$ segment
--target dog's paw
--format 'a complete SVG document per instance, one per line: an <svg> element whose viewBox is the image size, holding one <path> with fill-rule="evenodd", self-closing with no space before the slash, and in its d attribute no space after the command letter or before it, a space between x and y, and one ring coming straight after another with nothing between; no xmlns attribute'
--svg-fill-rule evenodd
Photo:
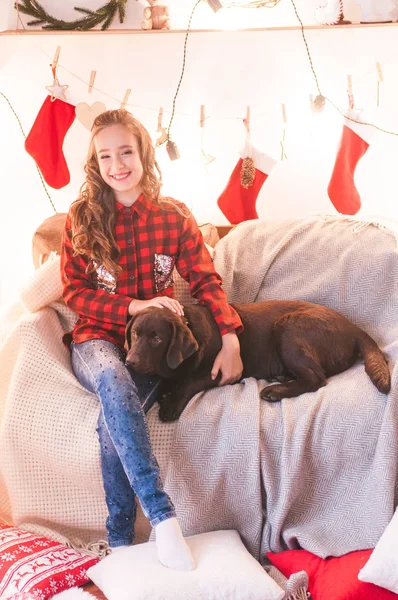
<svg viewBox="0 0 398 600"><path fill-rule="evenodd" d="M172 422L177 420L181 414L182 411L179 411L177 407L169 404L164 403L166 404L161 404L159 412L159 417L162 422Z"/></svg>
<svg viewBox="0 0 398 600"><path fill-rule="evenodd" d="M279 384L273 384L267 386L261 391L260 395L261 399L271 402L276 402L280 401L285 397L283 393L283 387Z"/></svg>
<svg viewBox="0 0 398 600"><path fill-rule="evenodd" d="M181 404L177 398L170 392L161 398L160 404L159 415L160 420L164 422L171 422L177 420L183 411L184 405L181 409Z"/></svg>
<svg viewBox="0 0 398 600"><path fill-rule="evenodd" d="M171 392L165 392L158 398L158 402L161 407L165 405L168 402L171 395Z"/></svg>

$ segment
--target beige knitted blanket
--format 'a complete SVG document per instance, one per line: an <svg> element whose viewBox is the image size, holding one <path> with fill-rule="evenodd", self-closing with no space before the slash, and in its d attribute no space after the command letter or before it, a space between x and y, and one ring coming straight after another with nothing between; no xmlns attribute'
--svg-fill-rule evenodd
<svg viewBox="0 0 398 600"><path fill-rule="evenodd" d="M55 256L41 267L21 292L21 302L10 311L15 322L7 327L3 324L4 339L0 351L1 374L0 379L0 519L69 543L78 548L89 544L100 555L106 543L97 544L106 539L105 522L107 512L101 478L99 448L96 430L99 407L96 396L86 391L79 383L72 372L69 352L62 342L62 334L72 328L77 316L60 301L62 290L59 272L59 257ZM152 440L161 469L164 474L175 424L159 423L156 405L148 416ZM140 510L136 530L137 541L146 541L151 527ZM181 295L187 294L184 283L180 281Z"/></svg>
<svg viewBox="0 0 398 600"><path fill-rule="evenodd" d="M230 301L239 302L273 299L301 299L320 303L340 311L369 332L388 355L392 377L392 391L388 397L378 392L365 373L361 363L330 379L326 387L277 404L262 402L258 393L265 383L248 379L239 384L202 393L193 399L178 422L170 455L166 484L175 502L185 531L192 534L214 529L237 528L252 554L262 560L266 552L302 547L320 556L341 555L357 549L373 548L392 517L397 500L398 418L397 362L398 354L398 256L395 230L346 218L319 216L295 221L242 223L215 247L215 265L221 274Z"/></svg>
<svg viewBox="0 0 398 600"><path fill-rule="evenodd" d="M230 301L242 302L276 298L296 298L323 303L344 313L374 336L389 356L394 385L389 398L382 395L371 385L361 364L331 379L324 389L273 405L260 401L258 391L265 383L249 379L238 384L196 395L176 425L159 423L156 406L148 416L151 436L168 492L173 498L186 535L217 529L237 529L254 556L263 558L268 548L274 551L301 546L322 556L343 554L356 549L373 547L391 518L396 497L398 403L395 366L398 349L398 259L395 234L390 230L349 220L313 217L299 221L243 223L216 245L215 266L222 274ZM26 311L0 348L0 518L69 541L74 545L95 543L104 538L106 511L99 464L99 449L95 430L98 414L98 400L79 385L71 370L69 353L61 342L63 331L70 329L76 315L56 300L60 293L57 257L41 268L21 297ZM139 539L144 539L149 530L140 518L137 525Z"/></svg>

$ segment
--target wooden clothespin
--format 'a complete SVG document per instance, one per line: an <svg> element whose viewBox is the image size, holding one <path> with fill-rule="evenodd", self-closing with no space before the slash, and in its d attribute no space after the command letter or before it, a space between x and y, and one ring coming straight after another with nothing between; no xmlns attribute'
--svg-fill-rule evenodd
<svg viewBox="0 0 398 600"><path fill-rule="evenodd" d="M159 146L168 140L167 128L162 126L163 114L163 107L160 107L158 115L158 117L157 132L161 134L160 135L156 141L156 146Z"/></svg>
<svg viewBox="0 0 398 600"><path fill-rule="evenodd" d="M376 62L376 66L378 74L377 89L377 107L379 107L380 101L380 82L381 84L384 80L383 74L381 68L381 66L379 62Z"/></svg>
<svg viewBox="0 0 398 600"><path fill-rule="evenodd" d="M282 115L284 125L286 125L287 121L286 113L286 109L285 104L283 104L281 105Z"/></svg>
<svg viewBox="0 0 398 600"><path fill-rule="evenodd" d="M66 102L67 100L65 94L66 89L70 86L66 85L62 85L60 84L56 73L58 64L61 47L57 46L55 54L52 63L50 64L52 72L53 78L53 82L51 86L46 86L46 88L51 94L51 101L54 102L57 98Z"/></svg>
<svg viewBox="0 0 398 600"><path fill-rule="evenodd" d="M380 62L377 61L376 64L376 66L378 74L378 80L381 82L385 81L384 80L384 79L381 67Z"/></svg>
<svg viewBox="0 0 398 600"><path fill-rule="evenodd" d="M205 105L201 105L200 110L200 117L201 139L201 155L204 162L206 169L208 165L215 160L215 157L205 151L203 146L204 144L204 130L206 117L205 112Z"/></svg>
<svg viewBox="0 0 398 600"><path fill-rule="evenodd" d="M246 113L246 117L243 121L245 127L248 135L250 135L250 129L251 111L250 106L247 106Z"/></svg>
<svg viewBox="0 0 398 600"><path fill-rule="evenodd" d="M131 89L127 89L123 100L121 104L121 109L124 109L128 101L131 91Z"/></svg>
<svg viewBox="0 0 398 600"><path fill-rule="evenodd" d="M159 110L158 117L157 132L161 132L164 128L162 127L163 113L163 107L160 107Z"/></svg>
<svg viewBox="0 0 398 600"><path fill-rule="evenodd" d="M354 109L355 105L353 94L352 82L352 78L351 75L347 75L347 89L348 99L349 109Z"/></svg>
<svg viewBox="0 0 398 600"><path fill-rule="evenodd" d="M91 71L90 77L89 86L88 92L91 93L93 88L94 83L96 75L96 71Z"/></svg>
<svg viewBox="0 0 398 600"><path fill-rule="evenodd" d="M56 71L58 64L61 48L59 45L56 49L53 60L50 66L51 66L53 75L53 78L56 79Z"/></svg>
<svg viewBox="0 0 398 600"><path fill-rule="evenodd" d="M318 94L313 101L312 105L312 109L314 113L319 113L323 111L325 107L326 99L322 94Z"/></svg>
<svg viewBox="0 0 398 600"><path fill-rule="evenodd" d="M205 105L201 105L200 110L200 127L203 128L204 128L206 116L205 118Z"/></svg>

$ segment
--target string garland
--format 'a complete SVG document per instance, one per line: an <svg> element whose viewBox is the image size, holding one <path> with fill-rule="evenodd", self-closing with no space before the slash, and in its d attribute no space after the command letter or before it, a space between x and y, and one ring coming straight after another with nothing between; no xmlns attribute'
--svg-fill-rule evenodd
<svg viewBox="0 0 398 600"><path fill-rule="evenodd" d="M326 101L345 118L350 121L372 127L381 132L398 137L398 133L389 131L371 123L357 120L349 116L343 111L331 100L322 94L317 75L313 63L306 37L305 35L304 26L296 7L294 0L291 0L292 5L297 18L300 24L301 31L306 50L318 92L318 96L315 100L315 107L323 105L325 101ZM183 61L181 73L173 101L172 113L167 131L168 139L170 139L170 135L171 127L175 112L176 99L178 95L184 74L186 61L186 49L191 23L195 10L202 0L198 0L194 6L190 16L184 42ZM269 4L272 9L278 4L280 0L276 0L275 2L262 2ZM282 158L284 155L284 150L282 144Z"/></svg>
<svg viewBox="0 0 398 600"><path fill-rule="evenodd" d="M334 104L332 100L320 94L313 99L315 112L320 112L324 106L326 99L342 116L346 116L344 111ZM207 115L205 120L237 120L242 121L242 117L236 116L230 116L223 114L225 115ZM89 80L82 78L72 71L68 69L59 62L58 67L79 81L87 87L89 84ZM158 113L160 107L145 106L127 101L126 106L135 109L137 108ZM109 99L121 105L121 100L99 88L94 85L92 89ZM197 118L197 114L179 111L175 111L174 116L193 118ZM269 118L269 112L254 114L252 118L257 119L265 117ZM370 126L373 126L382 132L393 135L398 135L397 133L382 129L375 125L369 123ZM42 48L38 47L43 54L49 59L51 60L52 56ZM172 111L165 108L163 113L171 113ZM362 76L366 76L372 71L368 70ZM312 65L311 55L309 53L309 59ZM318 87L318 93L321 88Z"/></svg>
<svg viewBox="0 0 398 600"><path fill-rule="evenodd" d="M381 132L391 135L398 136L398 133L384 129L372 123L362 121L358 121L347 115L345 111L341 110L331 99L325 96L321 91L317 75L314 68L310 52L304 30L304 26L297 10L294 0L291 0L292 5L298 21L299 21L302 35L309 61L311 70L313 74L318 92L318 96L314 99L314 109L316 113L323 106L326 101L342 116L351 121L372 127ZM167 132L168 139L170 139L171 126L176 113L175 109L176 101L182 81L185 69L186 59L186 51L188 36L190 32L190 25L196 8L202 0L198 0L194 6L190 16L185 38L184 43L183 63L180 78L177 87L173 102L172 110ZM252 7L260 7L260 4L264 7L274 8L281 0L255 0L251 1L242 0L247 8L250 3ZM103 8L96 11L88 11L76 8L76 10L81 10L93 14L101 11L112 4L126 4L128 0L110 0ZM40 6L36 0L22 0L26 4ZM60 67L81 81L87 83L72 72L60 65ZM120 100L93 87L97 91L114 100L120 102ZM241 0L236 0L236 7L243 7ZM21 9L21 5L16 2L15 7L22 12L27 12ZM147 109L149 107L143 107L135 104L127 103L128 106L134 106ZM224 0L232 6L235 0ZM56 21L59 23L68 23L63 21ZM154 108L149 108L149 110L159 110ZM230 117L228 118L238 119L238 117ZM29 25L34 24L29 21ZM177 114L182 115L185 113L178 113ZM121 18L124 18L124 12Z"/></svg>
<svg viewBox="0 0 398 600"><path fill-rule="evenodd" d="M74 7L75 10L86 15L74 21L66 21L52 16L35 0L22 0L22 2L16 2L14 6L19 11L36 19L27 23L30 26L42 25L42 29L51 30L77 30L86 31L100 25L102 30L107 30L117 15L118 15L120 23L123 23L126 15L126 7L128 0L110 0L104 5L96 10L91 10L81 7Z"/></svg>
<svg viewBox="0 0 398 600"><path fill-rule="evenodd" d="M350 121L363 125L371 127L381 132L398 137L398 133L386 130L372 123L360 120L355 119L349 116L346 112L342 110L331 100L321 92L321 90L316 72L313 63L311 55L304 31L304 26L302 21L298 13L294 0L291 0L292 5L297 18L300 24L303 39L308 57L310 65L311 70L313 74L318 93L318 97L314 100L319 104L321 104L326 101L345 118Z"/></svg>
<svg viewBox="0 0 398 600"><path fill-rule="evenodd" d="M109 27L117 11L119 11L119 17L122 23L125 16L125 7L128 0L111 0L98 11L89 11L85 9L75 8L79 11L87 13L87 17L78 21L70 22L54 19L34 0L22 0L23 4L15 3L16 10L34 16L42 21L29 22L28 25L38 25L44 22L49 24L42 27L46 29L88 29L99 24L105 19L102 29ZM326 101L345 118L351 121L372 127L381 132L398 137L398 133L384 129L372 123L357 120L349 116L330 99L323 95L313 63L306 37L303 24L297 10L294 0L290 0L300 25L302 35L311 69L318 93L313 104L322 104ZM171 127L175 114L176 100L180 89L185 69L187 41L190 30L191 23L195 10L202 0L197 0L191 13L184 42L184 46L182 70L173 101L172 109L167 134L169 140ZM0 90L0 95L5 99L17 120L24 138L26 137L20 120L7 97ZM57 212L46 187L39 169L37 168L43 186L54 211ZM59 65L66 71L81 81L87 83L70 71ZM97 89L97 91L117 101L117 99ZM227 118L239 119L239 117L222 117ZM276 0L275 5L280 1ZM138 105L128 104L132 106Z"/></svg>

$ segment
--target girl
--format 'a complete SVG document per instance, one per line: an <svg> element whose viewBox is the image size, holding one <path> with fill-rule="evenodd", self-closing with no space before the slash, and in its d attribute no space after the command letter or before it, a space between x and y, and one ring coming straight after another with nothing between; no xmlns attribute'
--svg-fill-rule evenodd
<svg viewBox="0 0 398 600"><path fill-rule="evenodd" d="M130 316L149 306L166 307L183 316L183 307L173 297L172 271L175 265L182 277L189 282L191 294L212 311L221 333L223 344L212 369L213 379L221 372L220 386L240 379L243 370L237 333L243 328L239 317L228 303L195 220L183 204L160 196L161 174L155 159L151 138L145 128L126 110L105 111L95 119L85 168L86 178L79 197L71 206L67 217L61 252L61 273L65 303L79 316L72 333L71 351L73 369L80 383L98 397L101 409L98 424L103 482L108 510L107 527L109 545L113 550L133 543L137 497L156 534L156 544L160 562L170 568L190 570L195 566L190 550L183 537L172 501L163 489L157 462L152 453L145 415L154 402L159 381L130 373L124 363L124 334L126 323Z"/></svg>

